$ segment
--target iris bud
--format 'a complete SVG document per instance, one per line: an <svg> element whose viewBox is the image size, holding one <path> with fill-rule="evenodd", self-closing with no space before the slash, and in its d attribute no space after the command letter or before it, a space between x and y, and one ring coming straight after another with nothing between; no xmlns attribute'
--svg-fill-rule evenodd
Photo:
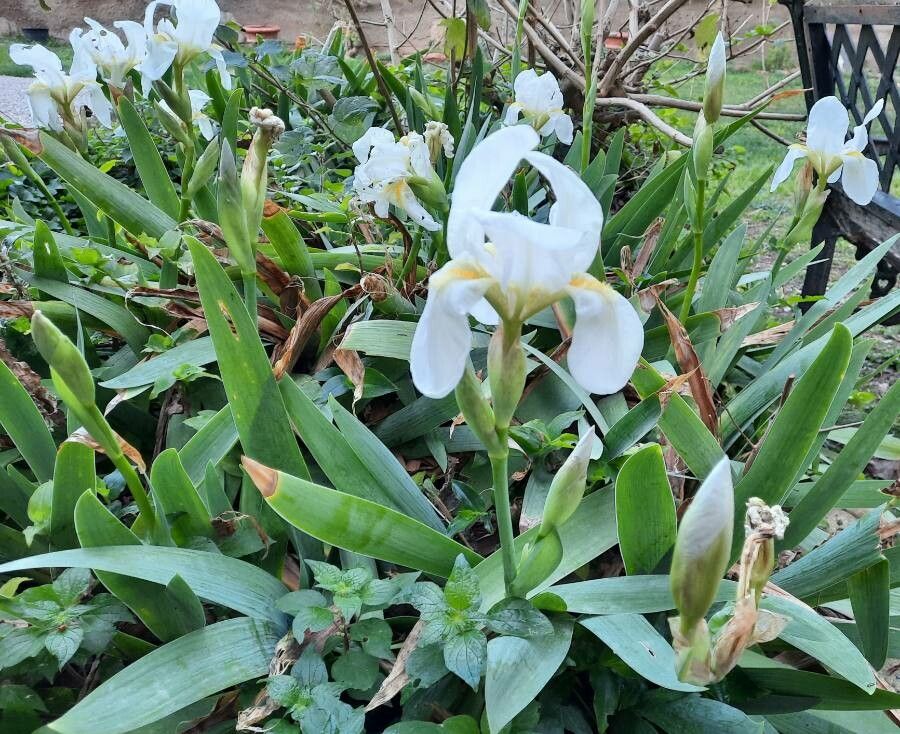
<svg viewBox="0 0 900 734"><path fill-rule="evenodd" d="M576 510L585 492L588 466L596 438L595 430L592 426L589 431L583 436L557 473L552 481L545 504L542 521L538 534L539 539L545 537L551 530L560 528Z"/></svg>
<svg viewBox="0 0 900 734"><path fill-rule="evenodd" d="M672 593L679 613L682 633L690 638L690 632L703 618L712 604L721 580L728 566L731 549L734 518L734 499L730 464L726 456L715 466L700 487L680 524L672 560L670 580Z"/></svg>
<svg viewBox="0 0 900 734"><path fill-rule="evenodd" d="M221 150L218 183L218 205L219 221L227 246L243 274L255 273L256 267L254 250L247 224L234 155L230 145L224 145Z"/></svg>
<svg viewBox="0 0 900 734"><path fill-rule="evenodd" d="M36 347L41 355L50 366L54 383L64 401L84 407L93 406L95 397L94 381L84 357L77 348L40 310L35 310L31 322L31 334Z"/></svg>
<svg viewBox="0 0 900 734"><path fill-rule="evenodd" d="M707 122L713 125L719 118L723 103L725 78L726 74L726 51L723 37L720 31L717 35L712 47L708 61L703 108L703 113Z"/></svg>
<svg viewBox="0 0 900 734"><path fill-rule="evenodd" d="M694 133L694 141L692 151L695 171L698 180L705 181L708 176L708 172L713 153L714 143L713 127L707 123L702 112L698 117Z"/></svg>
<svg viewBox="0 0 900 734"><path fill-rule="evenodd" d="M465 370L462 378L457 385L455 394L457 403L465 418L468 425L487 449L490 455L499 456L503 454L505 448L500 441L495 428L494 412L482 392L482 384L476 375L470 360Z"/></svg>
<svg viewBox="0 0 900 734"><path fill-rule="evenodd" d="M196 163L188 185L188 197L193 199L206 184L215 172L216 165L219 159L219 140L216 136L209 143L204 151L199 158Z"/></svg>

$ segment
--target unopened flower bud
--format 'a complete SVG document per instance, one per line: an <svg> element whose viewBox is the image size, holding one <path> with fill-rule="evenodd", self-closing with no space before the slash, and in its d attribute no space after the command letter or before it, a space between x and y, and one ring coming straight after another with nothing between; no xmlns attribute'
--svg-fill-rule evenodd
<svg viewBox="0 0 900 734"><path fill-rule="evenodd" d="M813 186L813 180L814 168L810 162L806 161L795 178L794 197L795 211L800 212L804 210L806 203Z"/></svg>
<svg viewBox="0 0 900 734"><path fill-rule="evenodd" d="M711 49L708 62L703 108L703 113L707 122L713 125L719 118L723 103L725 78L726 74L726 51L723 37L720 31L716 37Z"/></svg>
<svg viewBox="0 0 900 734"><path fill-rule="evenodd" d="M482 392L482 384L476 375L470 361L460 381L456 387L455 394L458 406L465 418L466 422L491 455L500 456L506 450L500 441L495 428L494 412Z"/></svg>
<svg viewBox="0 0 900 734"><path fill-rule="evenodd" d="M514 596L523 598L547 579L556 569L562 559L563 552L562 543L555 528L544 536L527 545L523 550L515 578L510 585L510 593Z"/></svg>
<svg viewBox="0 0 900 734"><path fill-rule="evenodd" d="M35 310L31 320L31 334L38 351L50 366L54 384L63 400L68 403L86 407L94 405L95 393L94 381L86 361L77 348L40 310Z"/></svg>
<svg viewBox="0 0 900 734"><path fill-rule="evenodd" d="M704 617L712 604L723 575L727 569L731 550L734 516L734 499L730 463L726 456L715 466L700 487L680 524L672 560L670 581L674 599L681 618L681 627L685 635Z"/></svg>
<svg viewBox="0 0 900 734"><path fill-rule="evenodd" d="M209 143L206 148L197 161L188 184L188 197L193 199L208 182L215 172L216 165L219 159L219 141L218 137L214 137Z"/></svg>
<svg viewBox="0 0 900 734"><path fill-rule="evenodd" d="M551 530L560 528L576 510L585 492L588 467L596 438L595 430L592 426L587 433L581 438L552 480L544 507L543 515L538 537L545 537Z"/></svg>
<svg viewBox="0 0 900 734"><path fill-rule="evenodd" d="M828 190L823 190L816 188L809 193L798 221L783 240L782 247L786 249L802 242L807 244L812 236L812 230L819 218L829 193Z"/></svg>
<svg viewBox="0 0 900 734"><path fill-rule="evenodd" d="M520 343L521 325L511 329L502 324L495 331L488 348L488 369L494 413L497 427L503 430L508 428L524 389L526 374L525 355Z"/></svg>
<svg viewBox="0 0 900 734"><path fill-rule="evenodd" d="M693 147L692 148L694 167L698 181L705 181L708 177L708 173L713 154L714 144L713 128L705 120L703 113L699 113L695 127Z"/></svg>

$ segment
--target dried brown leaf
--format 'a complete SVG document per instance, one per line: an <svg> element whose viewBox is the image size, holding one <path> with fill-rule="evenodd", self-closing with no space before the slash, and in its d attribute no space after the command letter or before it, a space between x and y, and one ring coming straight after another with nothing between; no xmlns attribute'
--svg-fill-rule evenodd
<svg viewBox="0 0 900 734"><path fill-rule="evenodd" d="M410 680L405 667L408 659L417 646L425 624L420 620L414 625L399 651L393 667L379 689L365 708L366 713L387 703L405 687Z"/></svg>

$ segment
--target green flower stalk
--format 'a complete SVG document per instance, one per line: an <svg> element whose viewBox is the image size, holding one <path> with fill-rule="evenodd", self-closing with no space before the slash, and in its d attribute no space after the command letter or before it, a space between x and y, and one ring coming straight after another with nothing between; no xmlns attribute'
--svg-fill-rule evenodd
<svg viewBox="0 0 900 734"><path fill-rule="evenodd" d="M40 310L35 310L31 322L31 334L37 349L49 365L55 389L75 417L103 450L122 475L138 506L153 539L162 542L160 526L148 495L137 473L125 455L117 437L108 422L95 403L95 386L87 363L77 348Z"/></svg>
<svg viewBox="0 0 900 734"><path fill-rule="evenodd" d="M240 181L236 166L235 158L230 145L222 145L220 156L217 196L219 223L227 246L243 277L245 289L245 301L251 317L255 318L256 309L255 286L256 269L255 252L255 237L251 237L244 208Z"/></svg>
<svg viewBox="0 0 900 734"><path fill-rule="evenodd" d="M505 431L509 426L524 389L526 373L524 352L520 343L521 333L521 323L510 320L498 327L491 339L488 352L488 371L496 425L499 430Z"/></svg>
<svg viewBox="0 0 900 734"><path fill-rule="evenodd" d="M688 213L691 224L693 243L693 259L690 276L684 293L680 316L682 324L688 318L703 264L703 236L705 221L706 184L714 147L714 126L720 116L723 102L726 71L725 47L723 37L719 32L713 44L708 61L703 109L699 114L696 125L692 150L696 188L686 182L684 205Z"/></svg>

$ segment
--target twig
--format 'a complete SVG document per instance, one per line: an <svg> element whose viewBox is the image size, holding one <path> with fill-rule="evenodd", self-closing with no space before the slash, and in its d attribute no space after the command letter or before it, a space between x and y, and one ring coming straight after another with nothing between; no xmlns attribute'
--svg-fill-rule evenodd
<svg viewBox="0 0 900 734"><path fill-rule="evenodd" d="M649 106L659 106L694 111L702 110L702 103L662 95L650 94L633 94L629 98ZM756 119L787 121L805 121L806 115L802 114L770 112L761 112L756 115ZM748 110L736 109L732 107L723 107L721 112L722 116L735 117L742 117L748 114Z"/></svg>
<svg viewBox="0 0 900 734"><path fill-rule="evenodd" d="M605 96L611 91L627 61L644 42L648 38L677 10L688 0L669 0L655 16L642 26L638 30L615 58L599 83L599 94Z"/></svg>
<svg viewBox="0 0 900 734"><path fill-rule="evenodd" d="M786 86L800 76L799 68L778 82L748 101L737 105L732 106L736 109L751 109L757 104L773 94L780 89Z"/></svg>
<svg viewBox="0 0 900 734"><path fill-rule="evenodd" d="M791 145L791 141L779 135L755 119L750 121L750 123L764 134L773 140L787 147Z"/></svg>
<svg viewBox="0 0 900 734"><path fill-rule="evenodd" d="M343 0L360 37L360 41L379 90L384 97L395 125L397 136L402 135L404 131L399 117L394 106L392 96L378 68L377 62L366 38L358 16L353 5L353 0Z"/></svg>
<svg viewBox="0 0 900 734"><path fill-rule="evenodd" d="M654 127L683 146L690 147L693 142L691 138L685 135L661 119L645 104L635 98L627 97L603 97L596 100L596 107L619 106L634 110L646 122Z"/></svg>
<svg viewBox="0 0 900 734"><path fill-rule="evenodd" d="M399 46L396 42L396 30L390 0L380 0L381 7L384 18L384 22L391 61L392 66L398 65L399 61L397 50Z"/></svg>

